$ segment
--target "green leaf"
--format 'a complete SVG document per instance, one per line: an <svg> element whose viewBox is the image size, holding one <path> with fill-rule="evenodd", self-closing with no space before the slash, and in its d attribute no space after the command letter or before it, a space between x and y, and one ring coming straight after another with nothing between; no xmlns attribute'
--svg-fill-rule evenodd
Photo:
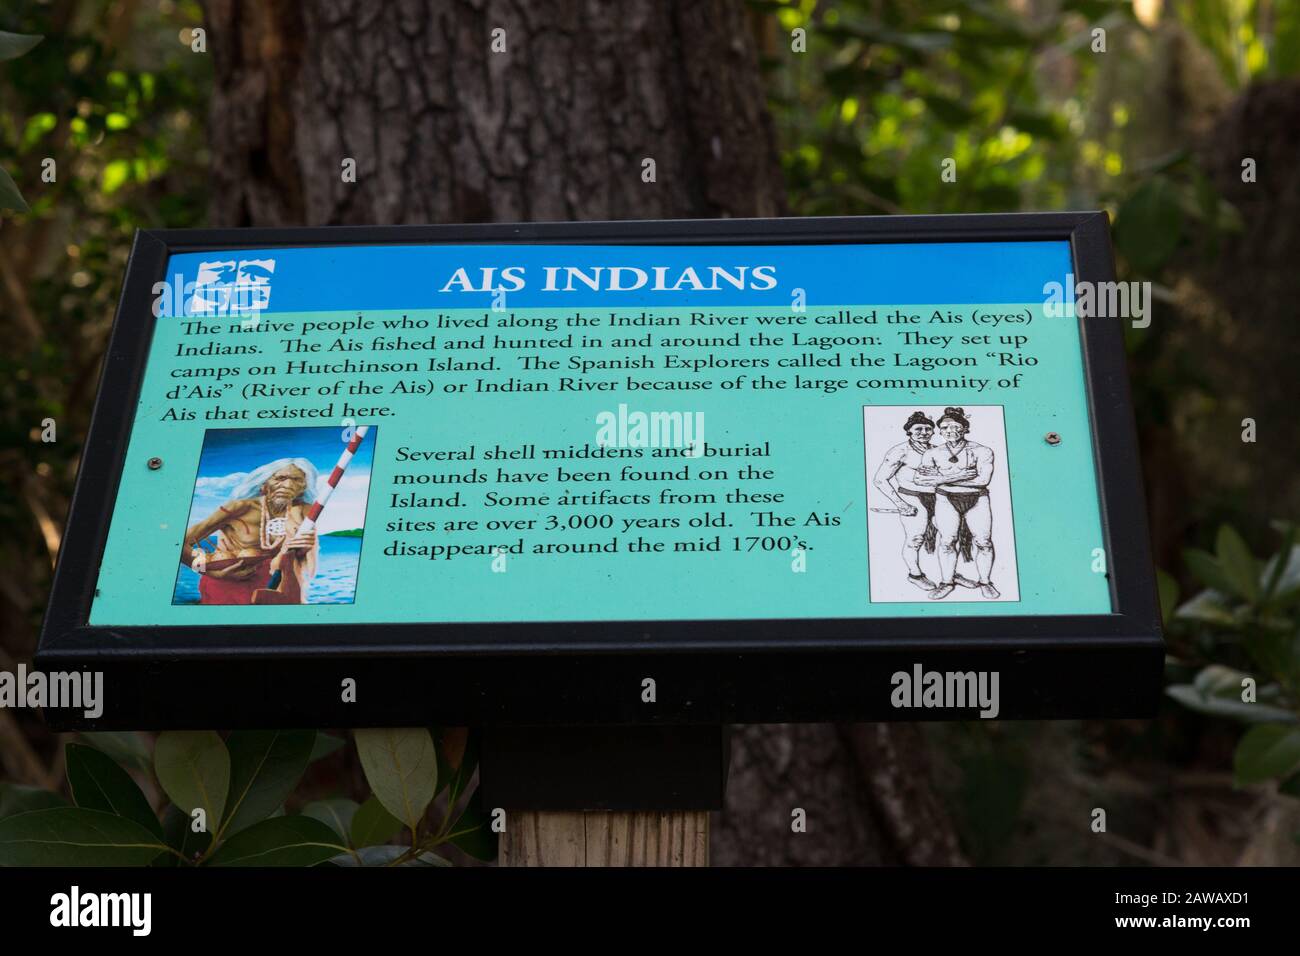
<svg viewBox="0 0 1300 956"><path fill-rule="evenodd" d="M20 813L66 806L66 802L61 795L40 788L10 783L0 783L0 818L16 815Z"/></svg>
<svg viewBox="0 0 1300 956"><path fill-rule="evenodd" d="M497 834L491 829L489 819L483 809L478 789L468 799L464 812L449 831L448 841L474 858L486 861L494 860L497 855Z"/></svg>
<svg viewBox="0 0 1300 956"><path fill-rule="evenodd" d="M20 212L29 212L30 208L22 197L15 182L4 168L0 166L0 210L8 209Z"/></svg>
<svg viewBox="0 0 1300 956"><path fill-rule="evenodd" d="M1247 600L1254 602L1259 598L1259 569L1256 561L1239 533L1229 525L1221 525L1216 540L1216 555L1219 565L1233 586L1233 591Z"/></svg>
<svg viewBox="0 0 1300 956"><path fill-rule="evenodd" d="M906 31L898 31L882 27L874 31L875 39L890 46L908 49L921 53L935 52L950 47L953 42L953 36L948 33L934 31L928 32L916 30ZM871 36L872 32L869 28L863 35Z"/></svg>
<svg viewBox="0 0 1300 956"><path fill-rule="evenodd" d="M337 866L350 867L364 867L387 866L410 850L410 847L393 845L363 847L354 854L348 853L332 858L329 862ZM420 852L417 856L403 862L398 866L453 866L449 861L427 850Z"/></svg>
<svg viewBox="0 0 1300 956"><path fill-rule="evenodd" d="M423 851L417 856L398 865L404 867L419 867L423 866L450 867L455 866L452 862L430 851Z"/></svg>
<svg viewBox="0 0 1300 956"><path fill-rule="evenodd" d="M389 812L415 831L436 791L437 783L437 759L431 734L424 728L384 729L359 729L353 732L364 772L374 794Z"/></svg>
<svg viewBox="0 0 1300 956"><path fill-rule="evenodd" d="M1300 766L1300 727L1278 723L1268 723L1253 727L1240 739L1234 755L1234 765L1235 777L1238 784L1251 784L1286 776Z"/></svg>
<svg viewBox="0 0 1300 956"><path fill-rule="evenodd" d="M103 193L107 195L115 192L123 186L132 174L132 163L126 159L116 159L105 164L102 171L100 188Z"/></svg>
<svg viewBox="0 0 1300 956"><path fill-rule="evenodd" d="M148 747L139 733L107 731L105 732L84 732L79 735L83 741L99 750L118 763L134 769L145 771L151 770L152 762Z"/></svg>
<svg viewBox="0 0 1300 956"><path fill-rule="evenodd" d="M1052 140L1058 140L1062 138L1067 128L1066 124L1057 114L1020 108L1010 110L1008 117L1009 124L1034 137Z"/></svg>
<svg viewBox="0 0 1300 956"><path fill-rule="evenodd" d="M343 738L322 732L317 732L310 755L309 762L315 762L345 746L346 742Z"/></svg>
<svg viewBox="0 0 1300 956"><path fill-rule="evenodd" d="M1159 602L1162 618L1166 622L1171 621L1178 601L1179 589L1176 580L1167 572L1158 569L1156 573L1158 590Z"/></svg>
<svg viewBox="0 0 1300 956"><path fill-rule="evenodd" d="M66 772L74 802L79 807L113 813L138 823L161 840L163 836L162 826L145 796L130 775L105 754L90 746L71 743L66 746Z"/></svg>
<svg viewBox="0 0 1300 956"><path fill-rule="evenodd" d="M1203 583L1225 595L1237 593L1231 578L1215 557L1204 551L1195 548L1183 551L1184 560L1191 572Z"/></svg>
<svg viewBox="0 0 1300 956"><path fill-rule="evenodd" d="M1294 723L1298 720L1290 711L1263 703L1248 703L1241 700L1239 694L1235 697L1211 695L1204 693L1191 684L1177 684L1166 688L1166 693L1176 701L1192 710L1209 715L1237 720L1246 723Z"/></svg>
<svg viewBox="0 0 1300 956"><path fill-rule="evenodd" d="M1147 180L1120 205L1114 233L1116 245L1133 268L1138 272L1148 274L1158 271L1175 252L1182 238L1184 215L1176 189L1166 178L1157 176Z"/></svg>
<svg viewBox="0 0 1300 956"><path fill-rule="evenodd" d="M14 59L23 55L28 52L41 42L43 35L26 35L0 31L0 61Z"/></svg>
<svg viewBox="0 0 1300 956"><path fill-rule="evenodd" d="M927 109L941 124L952 127L964 127L970 124L974 116L974 111L964 103L956 99L936 94L930 94L921 97Z"/></svg>
<svg viewBox="0 0 1300 956"><path fill-rule="evenodd" d="M215 867L246 866L283 866L306 867L323 862L346 850L331 827L318 820L299 815L268 819L248 827L226 841L208 860L208 864Z"/></svg>
<svg viewBox="0 0 1300 956"><path fill-rule="evenodd" d="M409 850L408 846L387 845L362 847L352 852L340 854L330 859L328 863L341 867L374 867L390 865L393 861Z"/></svg>
<svg viewBox="0 0 1300 956"><path fill-rule="evenodd" d="M1225 627L1236 627L1238 622L1225 602L1224 596L1215 590L1205 590L1175 609L1175 617Z"/></svg>
<svg viewBox="0 0 1300 956"><path fill-rule="evenodd" d="M1293 775L1279 785L1279 792L1288 796L1300 798L1300 772Z"/></svg>
<svg viewBox="0 0 1300 956"><path fill-rule="evenodd" d="M1243 680L1252 675L1223 665L1212 664L1203 668L1194 678L1193 685L1198 692L1204 696L1236 696L1239 700Z"/></svg>
<svg viewBox="0 0 1300 956"><path fill-rule="evenodd" d="M467 735L464 753L457 771L456 777L452 786L452 791L458 798L466 792L479 765L479 735L472 729Z"/></svg>
<svg viewBox="0 0 1300 956"><path fill-rule="evenodd" d="M311 802L303 808L302 815L319 820L334 829L344 843L349 842L354 818L359 808L357 802L343 798L336 798Z"/></svg>
<svg viewBox="0 0 1300 956"><path fill-rule="evenodd" d="M154 761L156 776L167 795L187 815L200 806L205 810L207 827L214 832L222 818L230 786L231 772L230 755L220 737L213 731L168 731L159 735L155 748Z"/></svg>
<svg viewBox="0 0 1300 956"><path fill-rule="evenodd" d="M1131 172L1138 177L1147 177L1176 170L1189 164L1192 154L1186 146L1179 146L1158 154L1147 160L1137 163L1132 167Z"/></svg>
<svg viewBox="0 0 1300 956"><path fill-rule="evenodd" d="M432 729L437 757L438 794L449 788L453 800L462 794L477 765L477 743L475 737L467 727L439 727Z"/></svg>
<svg viewBox="0 0 1300 956"><path fill-rule="evenodd" d="M1261 580L1264 584L1264 592L1269 598L1282 597L1300 588L1300 545L1290 545L1291 538L1295 533L1293 529L1287 532L1286 546L1276 554L1269 558L1261 573Z"/></svg>
<svg viewBox="0 0 1300 956"><path fill-rule="evenodd" d="M167 849L160 839L136 822L107 812L76 807L60 807L23 813L0 820L0 866L145 866Z"/></svg>
<svg viewBox="0 0 1300 956"><path fill-rule="evenodd" d="M181 854L189 863L194 863L209 847L212 841L212 834L208 831L194 832L192 818L174 805L169 804L164 814L163 825L167 845ZM179 862L174 855L169 854L155 861L155 866L178 866Z"/></svg>
<svg viewBox="0 0 1300 956"><path fill-rule="evenodd" d="M400 831L403 825L401 821L391 815L373 794L355 812L350 829L352 846L358 847L386 843Z"/></svg>
<svg viewBox="0 0 1300 956"><path fill-rule="evenodd" d="M229 735L226 744L230 757L230 790L226 801L227 818L221 825L219 833L226 838L251 825L269 817L290 795L308 765L316 735L314 731L236 731Z"/></svg>
<svg viewBox="0 0 1300 956"><path fill-rule="evenodd" d="M1252 675L1223 665L1213 664L1202 669L1196 676L1192 684L1179 684L1167 688L1167 693L1185 706L1202 713L1235 719L1247 723L1295 723L1299 720L1290 710L1264 702L1281 699L1281 688L1274 684L1256 688L1256 702L1242 701L1243 682Z"/></svg>

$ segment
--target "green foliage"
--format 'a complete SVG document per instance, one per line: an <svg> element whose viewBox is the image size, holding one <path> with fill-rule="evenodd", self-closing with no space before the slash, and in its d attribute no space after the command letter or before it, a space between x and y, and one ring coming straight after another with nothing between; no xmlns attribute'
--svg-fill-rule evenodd
<svg viewBox="0 0 1300 956"><path fill-rule="evenodd" d="M1250 724L1237 745L1233 761L1235 778L1242 785L1278 780L1283 794L1300 795L1293 776L1300 767L1300 607L1300 546L1294 524L1277 522L1282 538L1280 550L1265 561L1258 560L1236 530L1224 524L1217 533L1214 553L1189 548L1183 556L1193 576L1208 587L1177 608L1167 622L1171 635L1206 659L1225 658L1204 664L1191 683L1174 684L1167 689L1171 697L1193 710Z"/></svg>
<svg viewBox="0 0 1300 956"><path fill-rule="evenodd" d="M379 799L372 795L355 811L350 828L351 846L358 847L386 843L395 837L402 828L402 822L387 811Z"/></svg>
<svg viewBox="0 0 1300 956"><path fill-rule="evenodd" d="M213 829L221 822L229 791L231 776L230 754L220 736L211 731L171 731L160 735L155 746L154 767L159 782L169 798L185 813L193 815L195 810L202 810L207 826Z"/></svg>
<svg viewBox="0 0 1300 956"><path fill-rule="evenodd" d="M370 729L354 731L354 737L363 768L376 797L387 811L414 831L437 791L437 759L432 738L428 730L421 728L408 729Z"/></svg>
<svg viewBox="0 0 1300 956"><path fill-rule="evenodd" d="M29 211L0 211L0 499L0 568L7 583L0 593L4 648L13 659L29 659L34 647L109 331L135 229L201 225L208 198L206 117L212 58L193 54L177 40L178 30L203 18L196 0L161 5L10 0L0 5L0 31L47 38L14 59L0 59L0 194L10 175L20 186ZM57 441L42 442L42 424L51 418L57 426ZM42 749L54 742L37 738Z"/></svg>
<svg viewBox="0 0 1300 956"><path fill-rule="evenodd" d="M231 836L270 814L283 805L307 767L316 737L314 731L236 731L225 741L231 757L230 787L227 800L228 818L222 821L219 835Z"/></svg>
<svg viewBox="0 0 1300 956"><path fill-rule="evenodd" d="M1180 6L1181 19L1210 52L1224 79L1233 86L1240 87L1254 79L1293 74L1300 68L1300 7L1293 3L1277 3L1270 0L1185 0Z"/></svg>
<svg viewBox="0 0 1300 956"><path fill-rule="evenodd" d="M1167 693L1177 701L1190 709L1211 715L1225 717L1247 723L1267 722L1294 723L1298 720L1293 712L1269 702L1280 698L1280 687L1270 685L1256 690L1257 698L1253 703L1242 700L1243 680L1252 679L1249 674L1223 665L1209 664L1198 672L1191 684L1174 684L1167 688Z"/></svg>
<svg viewBox="0 0 1300 956"><path fill-rule="evenodd" d="M1275 778L1284 778L1300 766L1300 728L1276 723L1269 723L1253 727L1242 737L1234 756L1234 769L1238 782L1244 784L1259 783Z"/></svg>
<svg viewBox="0 0 1300 956"><path fill-rule="evenodd" d="M350 839L353 821L359 808L355 801L343 797L324 800L314 801L303 807L302 814L322 822L331 827L343 843L353 845ZM392 831L376 840L371 840L367 842L383 842L392 837L400 827L400 822Z"/></svg>
<svg viewBox="0 0 1300 956"><path fill-rule="evenodd" d="M310 756L309 762L314 762L323 758L346 746L346 741L333 735L317 731Z"/></svg>
<svg viewBox="0 0 1300 956"><path fill-rule="evenodd" d="M0 61L16 59L34 48L44 38L38 35L23 35L0 31ZM15 210L19 212L28 212L29 208L23 199L17 186L7 171L0 167L0 210Z"/></svg>
<svg viewBox="0 0 1300 956"><path fill-rule="evenodd" d="M348 849L340 843L336 833L328 825L309 817L298 815L266 819L246 829L227 840L208 860L209 865L217 867L240 866L311 866L325 861Z"/></svg>
<svg viewBox="0 0 1300 956"><path fill-rule="evenodd" d="M0 31L0 61L12 60L28 52L41 42L44 37L37 35L24 35Z"/></svg>
<svg viewBox="0 0 1300 956"><path fill-rule="evenodd" d="M1164 177L1156 177L1144 182L1123 202L1114 231L1114 241L1119 251L1138 272L1148 273L1156 271L1174 254L1180 243L1184 226L1183 212L1172 183Z"/></svg>
<svg viewBox="0 0 1300 956"><path fill-rule="evenodd" d="M0 783L0 819L29 811L47 809L66 805L66 801L58 794L34 787L9 783Z"/></svg>
<svg viewBox="0 0 1300 956"><path fill-rule="evenodd" d="M805 214L847 214L1000 211L1070 205L1075 154L1078 150L1077 105L1050 100L1040 88L1038 75L1043 62L1074 58L1083 70L1090 69L1085 19L1070 16L1030 19L1006 5L980 1L882 4L860 0L832 5L797 3L760 5L774 12L783 30L765 61L773 80L772 106L782 141L790 145L783 159L798 212ZM1126 5L1098 3L1090 15L1127 17ZM806 31L807 54L793 51L787 37L795 28ZM940 174L946 159L955 161L956 181L945 181ZM1084 5L1066 4L1068 13Z"/></svg>
<svg viewBox="0 0 1300 956"><path fill-rule="evenodd" d="M1194 243L1209 252L1242 226L1236 209L1220 199L1204 174L1184 150L1138 169L1132 176L1117 179L1109 194L1119 202L1113 236L1116 248L1133 278L1146 279L1157 278L1179 253Z"/></svg>
<svg viewBox="0 0 1300 956"><path fill-rule="evenodd" d="M132 734L93 735L99 747L70 742L65 751L69 786L75 805L68 805L57 793L0 783L0 866L317 866L445 866L451 863L434 850L448 844L477 859L490 860L496 856L496 838L476 790L464 795L477 766L475 738L462 728L359 730L353 734L372 794L361 804L341 796L308 802L297 812L284 813L316 752L347 745L339 738L310 731L236 731L223 738L212 731L161 733L142 768L136 759L144 739ZM154 784L171 799L158 815L140 783ZM437 794L446 795L440 813L435 812ZM193 817L194 808L203 808L207 819Z"/></svg>
<svg viewBox="0 0 1300 956"><path fill-rule="evenodd" d="M81 734L81 738L89 745L99 750L117 762L131 769L147 771L152 767L151 751L140 734L131 732L90 732Z"/></svg>
<svg viewBox="0 0 1300 956"><path fill-rule="evenodd" d="M69 743L65 751L67 775L74 802L79 807L111 813L138 823L159 838L163 839L163 829L144 795L128 773L106 755L88 746Z"/></svg>
<svg viewBox="0 0 1300 956"><path fill-rule="evenodd" d="M155 861L155 865L179 865L178 861L189 864L201 863L212 844L212 833L206 829L196 832L191 817L173 804L168 804L163 815L163 824L167 844L175 853L175 858L164 858Z"/></svg>
<svg viewBox="0 0 1300 956"><path fill-rule="evenodd" d="M491 829L488 817L477 790L468 801L460 817L446 834L446 840L475 858L487 861L495 858L497 849L495 835Z"/></svg>
<svg viewBox="0 0 1300 956"><path fill-rule="evenodd" d="M77 807L61 807L22 813L0 819L0 866L145 866L168 849L154 833L130 819L108 812Z"/></svg>
<svg viewBox="0 0 1300 956"><path fill-rule="evenodd" d="M6 209L27 212L28 208L12 178L7 171L0 167L0 210Z"/></svg>
<svg viewBox="0 0 1300 956"><path fill-rule="evenodd" d="M401 846L367 846L353 854L342 854L334 858L330 862L339 866L451 866L450 862L428 850L412 855Z"/></svg>

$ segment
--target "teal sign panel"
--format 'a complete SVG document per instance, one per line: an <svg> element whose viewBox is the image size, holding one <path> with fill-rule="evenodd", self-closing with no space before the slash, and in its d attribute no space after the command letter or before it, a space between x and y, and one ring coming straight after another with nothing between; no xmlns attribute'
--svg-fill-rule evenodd
<svg viewBox="0 0 1300 956"><path fill-rule="evenodd" d="M1066 241L795 245L380 245L173 254L154 295L155 324L88 621L96 627L439 622L558 622L1097 615L1111 614L1079 321L1070 310L1071 253Z"/></svg>

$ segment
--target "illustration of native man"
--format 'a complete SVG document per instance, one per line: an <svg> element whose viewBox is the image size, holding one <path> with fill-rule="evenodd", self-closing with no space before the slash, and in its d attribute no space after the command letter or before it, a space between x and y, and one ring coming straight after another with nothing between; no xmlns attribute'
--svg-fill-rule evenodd
<svg viewBox="0 0 1300 956"><path fill-rule="evenodd" d="M902 426L908 440L890 448L885 454L872 482L895 505L904 530L903 559L907 569L909 582L930 593L938 587L920 567L920 551L923 546L928 553L935 553L937 532L934 520L937 494L933 485L918 484L913 479L918 469L923 467L925 456L932 450L931 441L936 424L921 411L915 411Z"/></svg>
<svg viewBox="0 0 1300 956"><path fill-rule="evenodd" d="M316 468L304 458L284 458L264 465L249 473L232 491L231 498L210 515L187 528L180 559L199 575L200 605L244 605L256 603L305 603L306 585L315 575L319 547L315 531L297 532L315 498ZM217 538L216 550L206 551L199 544L215 533ZM274 598L257 598L268 590L274 590Z"/></svg>
<svg viewBox="0 0 1300 956"><path fill-rule="evenodd" d="M986 599L997 599L1001 595L991 581L994 553L989 485L994 471L994 451L967 438L971 425L962 407L947 407L936 425L943 443L934 446L924 455L921 466L912 477L914 484L935 490L934 523L937 530L940 580L928 596L936 601L947 597L959 586L978 590ZM974 563L978 576L977 582L957 572L958 554L965 561Z"/></svg>

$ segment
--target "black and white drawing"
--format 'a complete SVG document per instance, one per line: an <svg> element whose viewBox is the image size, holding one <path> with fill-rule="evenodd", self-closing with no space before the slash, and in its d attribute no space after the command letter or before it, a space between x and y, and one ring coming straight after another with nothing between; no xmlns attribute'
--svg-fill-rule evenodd
<svg viewBox="0 0 1300 956"><path fill-rule="evenodd" d="M1004 421L1001 406L868 406L864 408L864 441L866 453L871 602L1019 601L1018 580Z"/></svg>

